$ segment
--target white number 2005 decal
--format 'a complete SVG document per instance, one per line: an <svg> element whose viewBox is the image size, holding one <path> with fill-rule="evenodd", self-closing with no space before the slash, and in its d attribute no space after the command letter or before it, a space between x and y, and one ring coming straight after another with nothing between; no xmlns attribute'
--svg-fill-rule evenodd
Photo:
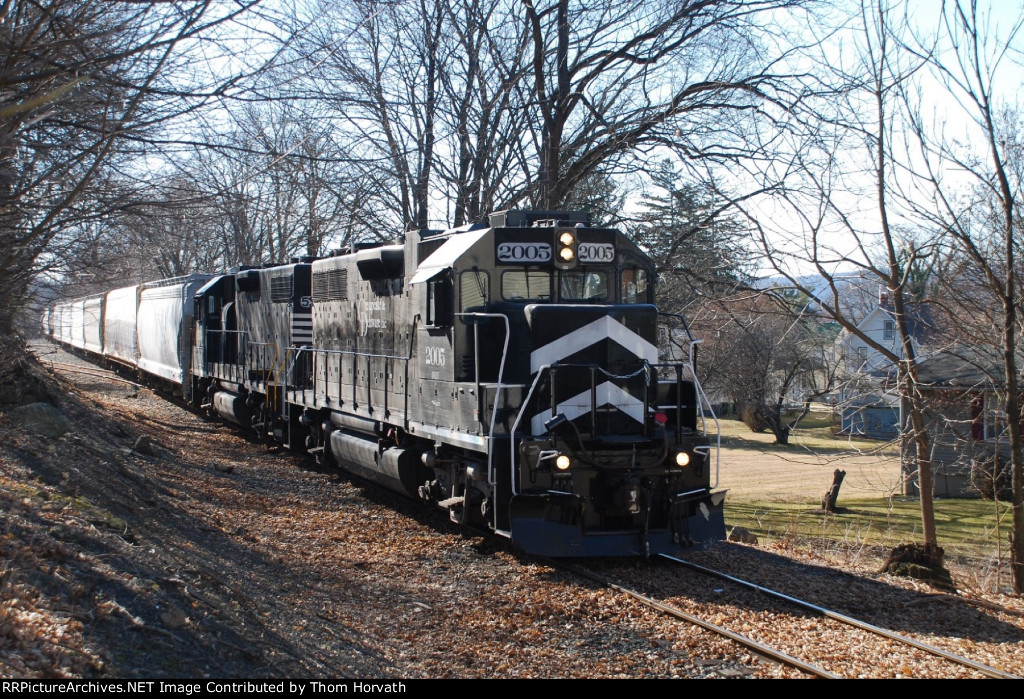
<svg viewBox="0 0 1024 699"><path fill-rule="evenodd" d="M431 346L426 346L424 349L424 360L426 365L443 366L446 364L446 356L445 349L441 347Z"/></svg>
<svg viewBox="0 0 1024 699"><path fill-rule="evenodd" d="M615 258L615 252L613 244L601 243L581 243L578 248L578 260L583 263L592 262L612 262Z"/></svg>
<svg viewBox="0 0 1024 699"><path fill-rule="evenodd" d="M500 243L497 249L497 257L500 262L546 262L551 260L551 245L544 243Z"/></svg>

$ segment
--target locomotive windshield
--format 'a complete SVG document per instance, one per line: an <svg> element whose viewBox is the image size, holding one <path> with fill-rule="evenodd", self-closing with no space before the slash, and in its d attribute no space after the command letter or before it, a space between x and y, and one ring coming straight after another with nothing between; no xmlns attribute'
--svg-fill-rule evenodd
<svg viewBox="0 0 1024 699"><path fill-rule="evenodd" d="M646 269L630 267L619 272L619 293L617 299L615 292L615 274L613 270L593 269L585 271L580 269L555 272L542 269L521 269L505 270L501 277L501 296L504 301L535 303L549 303L554 299L560 302L573 303L585 302L594 303L650 303L648 288L648 273ZM551 292L557 281L558 294L554 296Z"/></svg>
<svg viewBox="0 0 1024 699"><path fill-rule="evenodd" d="M515 269L503 271L501 279L501 290L502 298L507 301L549 302L551 300L552 274L551 270L529 269Z"/></svg>
<svg viewBox="0 0 1024 699"><path fill-rule="evenodd" d="M490 299L489 283L490 277L486 271L474 269L465 271L461 275L461 286L460 307L463 311L475 308L482 308Z"/></svg>
<svg viewBox="0 0 1024 699"><path fill-rule="evenodd" d="M598 302L607 302L609 293L606 271L566 271L559 274L559 300L567 302L579 301Z"/></svg>
<svg viewBox="0 0 1024 699"><path fill-rule="evenodd" d="M643 268L636 267L624 269L620 273L620 293L621 303L631 304L634 303L651 303L648 287L648 271Z"/></svg>

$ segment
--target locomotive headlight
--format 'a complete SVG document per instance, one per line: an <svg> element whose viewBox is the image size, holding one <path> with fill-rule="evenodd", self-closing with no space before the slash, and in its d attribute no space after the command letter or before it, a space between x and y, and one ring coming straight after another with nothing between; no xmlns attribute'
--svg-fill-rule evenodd
<svg viewBox="0 0 1024 699"><path fill-rule="evenodd" d="M675 456L675 464L681 468L690 465L691 459L690 454L684 451L679 451Z"/></svg>
<svg viewBox="0 0 1024 699"><path fill-rule="evenodd" d="M557 249L556 258L556 264L562 268L567 268L574 265L577 260L577 254L576 249L577 241L574 230L561 230L556 233L556 245Z"/></svg>
<svg viewBox="0 0 1024 699"><path fill-rule="evenodd" d="M563 454L559 454L555 460L555 465L558 470L563 471L568 470L571 464L571 459L567 455Z"/></svg>

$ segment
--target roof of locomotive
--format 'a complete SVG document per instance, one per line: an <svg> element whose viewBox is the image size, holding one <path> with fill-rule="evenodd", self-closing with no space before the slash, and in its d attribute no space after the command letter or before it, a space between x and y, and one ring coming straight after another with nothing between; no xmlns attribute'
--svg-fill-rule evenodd
<svg viewBox="0 0 1024 699"><path fill-rule="evenodd" d="M492 229L485 228L470 231L451 236L436 250L420 263L416 272L410 280L411 284L424 282L432 278L437 274L450 267L476 243Z"/></svg>

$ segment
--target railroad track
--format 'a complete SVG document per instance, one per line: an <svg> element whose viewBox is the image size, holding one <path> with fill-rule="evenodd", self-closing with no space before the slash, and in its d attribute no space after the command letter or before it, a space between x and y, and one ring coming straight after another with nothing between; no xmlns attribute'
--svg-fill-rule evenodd
<svg viewBox="0 0 1024 699"><path fill-rule="evenodd" d="M39 357L40 364L50 367L56 367L65 372L81 374L95 377L117 382L128 384L137 388L144 388L143 384L138 383L124 378L118 375L115 371L99 367L91 363L85 366L70 364L46 359Z"/></svg>
<svg viewBox="0 0 1024 699"><path fill-rule="evenodd" d="M670 556L660 558L703 576L713 576L737 591L753 591L770 599L773 605L747 616L741 631L710 620L720 616L721 605L699 602L680 594L658 599L579 565L568 565L570 571L626 595L650 608L727 638L761 657L814 677L833 679L872 677L975 678L1022 679L1016 675L807 601L769 589L751 582ZM772 626L783 624L787 618L800 630L783 643L760 641L759 636L778 636L766 631ZM884 648L884 653L871 653L867 648ZM731 597L726 593L723 604Z"/></svg>

